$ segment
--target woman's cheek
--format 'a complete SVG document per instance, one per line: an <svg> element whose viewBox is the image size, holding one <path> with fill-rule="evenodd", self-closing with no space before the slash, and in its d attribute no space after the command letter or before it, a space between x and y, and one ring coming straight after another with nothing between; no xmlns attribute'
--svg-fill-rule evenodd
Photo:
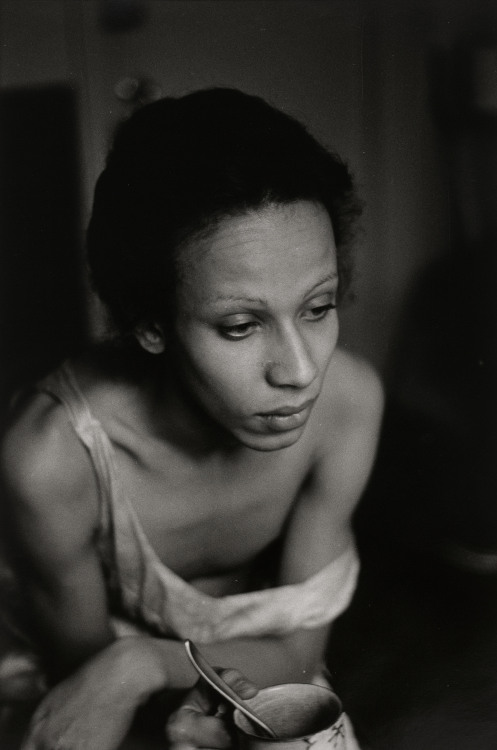
<svg viewBox="0 0 497 750"><path fill-rule="evenodd" d="M203 383L207 389L214 392L222 399L230 394L236 395L238 401L245 390L249 391L254 388L260 375L260 361L261 357L256 342L250 342L251 337L236 341L227 340L218 335L193 339L188 347L190 354L189 358L192 374L197 381Z"/></svg>

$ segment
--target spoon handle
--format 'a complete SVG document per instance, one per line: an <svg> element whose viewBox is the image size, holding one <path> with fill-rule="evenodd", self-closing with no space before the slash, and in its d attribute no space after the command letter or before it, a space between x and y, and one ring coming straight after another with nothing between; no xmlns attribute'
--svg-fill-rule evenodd
<svg viewBox="0 0 497 750"><path fill-rule="evenodd" d="M187 654L192 664L200 676L214 689L218 692L235 707L243 713L254 723L268 736L272 738L276 738L274 731L261 719L254 712L220 676L205 659L197 647L189 640L185 640L184 643Z"/></svg>

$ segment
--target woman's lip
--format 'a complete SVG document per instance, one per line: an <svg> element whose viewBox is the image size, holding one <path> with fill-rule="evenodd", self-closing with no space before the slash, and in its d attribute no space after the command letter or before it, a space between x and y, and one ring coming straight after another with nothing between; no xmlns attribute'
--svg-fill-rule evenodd
<svg viewBox="0 0 497 750"><path fill-rule="evenodd" d="M284 407L272 412L262 413L258 415L265 427L269 432L286 432L300 428L306 423L309 416L313 399L298 407Z"/></svg>
<svg viewBox="0 0 497 750"><path fill-rule="evenodd" d="M259 413L259 416L267 417L278 416L276 417L282 416L282 417L294 415L298 414L302 412L307 408L313 404L314 399L310 399L299 406L285 406L271 411Z"/></svg>

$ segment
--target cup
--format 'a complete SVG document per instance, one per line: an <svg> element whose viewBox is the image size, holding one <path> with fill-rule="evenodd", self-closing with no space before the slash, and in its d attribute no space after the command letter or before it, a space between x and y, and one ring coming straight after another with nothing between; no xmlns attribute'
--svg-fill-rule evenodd
<svg viewBox="0 0 497 750"><path fill-rule="evenodd" d="M256 726L236 708L233 715L239 750L308 750L312 745L312 750L346 750L346 729L340 700L330 689L312 684L282 684L260 690L257 695L246 702L275 733L277 738L270 738L263 736Z"/></svg>

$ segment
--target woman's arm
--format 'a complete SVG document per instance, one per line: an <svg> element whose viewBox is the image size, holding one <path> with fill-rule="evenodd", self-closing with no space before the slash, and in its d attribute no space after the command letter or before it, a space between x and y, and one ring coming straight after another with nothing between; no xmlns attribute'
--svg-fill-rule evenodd
<svg viewBox="0 0 497 750"><path fill-rule="evenodd" d="M76 750L90 747L102 750L115 750L128 731L138 706L165 685L164 676L148 658L150 649L128 649L128 639L116 640L110 622L105 583L94 542L99 517L96 481L88 455L77 439L62 410L47 398L39 397L31 403L5 437L0 455L8 537L29 607L31 635L40 647L46 667L55 682L68 675L49 692L35 712L23 747L27 750L41 750L61 746Z"/></svg>
<svg viewBox="0 0 497 750"><path fill-rule="evenodd" d="M368 364L338 350L332 360L319 402L319 421L314 464L293 511L286 538L279 583L293 583L305 580L341 555L352 542L351 521L354 510L364 490L373 466L376 453L383 410L383 390L377 375Z"/></svg>
<svg viewBox="0 0 497 750"><path fill-rule="evenodd" d="M47 657L47 667L54 677L63 676L114 640L109 619L104 579L94 545L94 535L98 517L98 506L96 481L88 455L67 421L61 407L46 397L40 396L33 401L6 435L1 450L2 483L5 497L5 519L9 542L28 603L33 637Z"/></svg>

